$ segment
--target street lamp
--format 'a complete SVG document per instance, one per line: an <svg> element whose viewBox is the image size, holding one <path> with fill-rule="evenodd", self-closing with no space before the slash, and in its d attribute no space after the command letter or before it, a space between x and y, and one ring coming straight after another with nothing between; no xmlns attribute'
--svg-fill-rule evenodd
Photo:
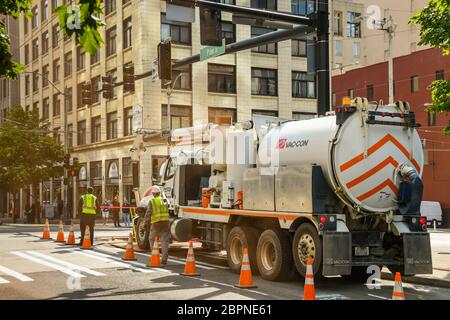
<svg viewBox="0 0 450 320"><path fill-rule="evenodd" d="M182 75L182 73L180 72L175 79L175 80L168 84L167 89L167 93L166 91L167 97L167 114L168 130L170 134L171 128L171 120L170 105L170 101L171 95L174 89L175 85L177 81Z"/></svg>

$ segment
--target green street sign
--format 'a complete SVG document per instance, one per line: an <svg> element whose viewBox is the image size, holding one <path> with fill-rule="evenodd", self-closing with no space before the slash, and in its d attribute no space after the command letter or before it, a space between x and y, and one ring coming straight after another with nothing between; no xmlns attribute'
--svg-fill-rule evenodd
<svg viewBox="0 0 450 320"><path fill-rule="evenodd" d="M200 61L202 61L215 57L222 55L225 53L225 39L222 39L222 46L210 46L200 49Z"/></svg>

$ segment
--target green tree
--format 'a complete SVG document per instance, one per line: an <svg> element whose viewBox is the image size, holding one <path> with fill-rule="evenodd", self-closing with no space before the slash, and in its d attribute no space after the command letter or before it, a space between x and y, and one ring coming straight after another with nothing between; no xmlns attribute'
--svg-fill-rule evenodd
<svg viewBox="0 0 450 320"><path fill-rule="evenodd" d="M21 188L33 184L48 180L52 177L60 177L63 173L63 160L64 152L61 144L57 142L50 136L49 123L39 119L38 110L28 111L24 111L22 107L18 106L10 109L4 121L0 126L0 165L0 190L12 192L16 192Z"/></svg>
<svg viewBox="0 0 450 320"><path fill-rule="evenodd" d="M450 0L430 0L427 6L412 16L410 23L417 24L420 28L420 40L419 45L428 45L441 49L444 55L450 55ZM450 112L450 79L434 81L429 87L432 95L432 105L425 110L431 112ZM445 133L450 133L450 125L444 129Z"/></svg>
<svg viewBox="0 0 450 320"><path fill-rule="evenodd" d="M60 27L66 35L71 36L75 34L76 43L81 45L85 51L94 54L103 42L98 29L105 24L99 17L103 12L101 8L102 0L80 0L75 4L64 4L55 9L59 19ZM16 79L24 69L23 65L13 60L10 48L10 39L5 24L0 21L0 77L4 76L11 79ZM30 8L32 4L32 0L0 0L0 15L9 15L15 19L19 18L22 13L26 19L31 18L32 14Z"/></svg>

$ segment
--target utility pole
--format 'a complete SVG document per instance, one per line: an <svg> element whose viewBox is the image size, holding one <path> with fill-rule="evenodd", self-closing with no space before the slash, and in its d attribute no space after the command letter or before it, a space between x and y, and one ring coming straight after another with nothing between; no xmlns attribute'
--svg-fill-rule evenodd
<svg viewBox="0 0 450 320"><path fill-rule="evenodd" d="M171 105L170 103L171 95L174 89L176 83L179 78L181 77L182 73L179 73L175 79L175 80L168 84L167 89L167 93L166 91L167 97L167 126L170 134L171 128L171 115L170 111L171 111L170 107Z"/></svg>
<svg viewBox="0 0 450 320"><path fill-rule="evenodd" d="M392 47L393 39L396 27L396 26L391 15L388 19L385 18L380 21L380 26L381 26L380 30L386 31L388 34L388 74L389 96L389 104L394 104L394 89L393 62Z"/></svg>
<svg viewBox="0 0 450 320"><path fill-rule="evenodd" d="M65 85L64 90L64 104L63 102L64 108L64 155L68 154L68 126L67 109L66 96L67 92L67 88ZM64 210L63 214L66 219L70 218L69 217L68 206L68 187L69 181L68 172L68 168L64 167L64 176L63 180L64 194Z"/></svg>

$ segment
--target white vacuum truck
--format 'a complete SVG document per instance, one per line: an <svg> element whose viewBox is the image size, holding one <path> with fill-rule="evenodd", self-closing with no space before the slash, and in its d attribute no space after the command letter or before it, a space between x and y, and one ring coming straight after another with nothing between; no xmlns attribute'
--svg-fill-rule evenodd
<svg viewBox="0 0 450 320"><path fill-rule="evenodd" d="M174 129L172 136L172 149L184 155L186 161L177 163L179 157L172 155L162 168L161 184L173 210L174 219L170 229L175 240L184 241L194 238L201 239L203 246L216 250L226 250L229 267L239 273L244 245L249 248L252 270L268 280L281 280L290 278L298 271L303 277L306 272L306 260L312 257L314 273L326 276L340 275L367 279L366 269L369 265L386 266L393 272L398 271L405 275L432 273L430 240L426 227L426 219L419 214L403 215L398 214L396 201L400 180L398 169L403 163L414 167L421 177L423 166L423 152L414 116L407 103L398 102L392 105L370 105L366 99L357 98L324 117L300 121L275 121L263 127L252 122L237 124L233 126L209 125L202 130L209 130L209 142L184 145L180 142L190 140Z"/></svg>

